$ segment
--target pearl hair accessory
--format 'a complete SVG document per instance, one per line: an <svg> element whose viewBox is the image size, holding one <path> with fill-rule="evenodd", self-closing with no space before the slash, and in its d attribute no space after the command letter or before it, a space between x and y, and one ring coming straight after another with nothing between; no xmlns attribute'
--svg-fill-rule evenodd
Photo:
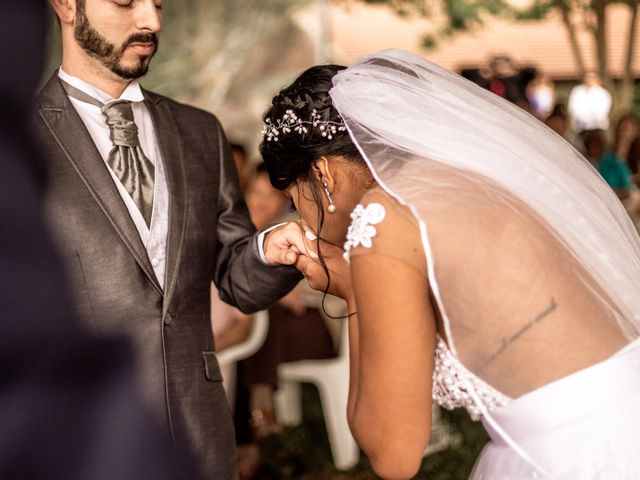
<svg viewBox="0 0 640 480"><path fill-rule="evenodd" d="M346 127L342 119L338 122L322 120L320 116L314 108L311 115L311 120L303 120L297 116L293 110L287 110L282 118L273 123L270 119L266 119L262 129L262 136L268 141L278 141L280 134L289 134L292 130L301 135L309 133L309 127L314 128L319 128L322 136L328 140L332 140L334 135L339 131L346 131Z"/></svg>
<svg viewBox="0 0 640 480"><path fill-rule="evenodd" d="M327 209L329 213L333 213L336 211L336 207L332 200L331 196L328 190L328 186L326 182L323 182L323 186L324 190L329 202Z"/></svg>

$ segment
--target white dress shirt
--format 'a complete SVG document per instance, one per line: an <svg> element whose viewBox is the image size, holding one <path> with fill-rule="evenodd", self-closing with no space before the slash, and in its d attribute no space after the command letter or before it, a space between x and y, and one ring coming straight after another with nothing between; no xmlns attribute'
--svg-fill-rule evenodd
<svg viewBox="0 0 640 480"><path fill-rule="evenodd" d="M135 203L107 162L108 156L113 146L105 116L101 112L100 108L72 97L68 97L85 125L107 167L135 225L145 248L160 286L164 289L169 203L169 195L163 162L151 116L144 102L144 97L138 81L132 81L118 99L131 101L135 122L138 128L138 134L141 147L147 157L154 166L154 188L153 207L150 226L147 226L143 216ZM112 96L74 76L70 75L60 68L59 77L69 84L103 103L115 100Z"/></svg>

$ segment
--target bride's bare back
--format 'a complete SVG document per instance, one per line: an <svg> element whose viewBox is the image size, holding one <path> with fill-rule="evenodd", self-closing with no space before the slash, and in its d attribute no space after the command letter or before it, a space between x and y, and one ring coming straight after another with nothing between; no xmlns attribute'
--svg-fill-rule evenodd
<svg viewBox="0 0 640 480"><path fill-rule="evenodd" d="M511 397L516 397L596 363L612 355L628 342L611 317L611 305L561 240L541 224L537 215L511 195L484 179L443 171L433 171L433 186L428 192L430 204L425 220L435 275L430 284L436 282L442 309L435 301L431 301L438 323L438 331L469 370L501 392ZM388 212L373 249L380 254L398 257L426 273L426 261L421 246L412 244L420 240L419 227L409 211L379 189L365 197L365 202L382 202ZM465 190L464 201L458 200L451 192ZM445 327L447 320L451 330Z"/></svg>
<svg viewBox="0 0 640 480"><path fill-rule="evenodd" d="M470 370L507 395L516 397L609 357L628 342L611 317L609 302L602 298L602 292L562 241L541 224L538 216L512 196L505 203L495 191L491 194L467 177L459 177L454 180L468 192L477 191L478 201L473 204L460 204L450 198L448 211L436 211L426 220L436 266L436 279L439 283L455 346L461 360Z"/></svg>

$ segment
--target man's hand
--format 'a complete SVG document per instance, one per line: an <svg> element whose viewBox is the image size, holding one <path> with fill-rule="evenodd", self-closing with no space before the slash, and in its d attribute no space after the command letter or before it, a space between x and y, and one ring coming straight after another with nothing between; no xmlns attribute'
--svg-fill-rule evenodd
<svg viewBox="0 0 640 480"><path fill-rule="evenodd" d="M294 265L301 253L305 251L304 232L301 226L296 222L290 222L267 233L264 239L264 252L267 262L271 264Z"/></svg>

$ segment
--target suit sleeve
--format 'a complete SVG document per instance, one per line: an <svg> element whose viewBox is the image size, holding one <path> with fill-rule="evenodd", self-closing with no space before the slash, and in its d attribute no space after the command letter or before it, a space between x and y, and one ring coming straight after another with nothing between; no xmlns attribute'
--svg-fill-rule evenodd
<svg viewBox="0 0 640 480"><path fill-rule="evenodd" d="M257 241L258 233L252 225L246 205L240 193L237 172L229 144L219 123L215 121L218 132L218 151L220 163L216 257L213 277L221 299L246 313L250 313L270 306L294 287L302 277L294 267L266 265L260 258Z"/></svg>

